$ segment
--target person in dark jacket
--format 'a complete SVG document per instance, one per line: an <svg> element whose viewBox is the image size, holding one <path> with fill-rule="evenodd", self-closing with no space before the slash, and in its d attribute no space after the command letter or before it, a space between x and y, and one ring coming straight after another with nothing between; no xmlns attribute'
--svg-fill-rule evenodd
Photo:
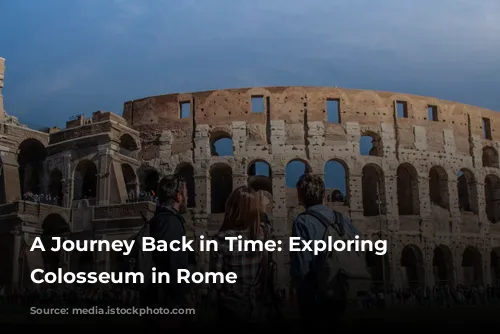
<svg viewBox="0 0 500 334"><path fill-rule="evenodd" d="M172 240L180 240L186 235L185 228L185 221L182 214L187 212L187 203L188 197L186 183L179 175L173 175L162 178L159 183L157 192L158 198L158 204L156 212L150 223L150 234L156 241L161 240L166 241L169 245ZM157 272L167 272L170 276L170 283L158 284L154 284L156 292L154 297L159 306L174 308L192 308L193 304L191 296L191 286L185 283L177 283L177 273L178 269L188 269L193 255L186 251L179 251L175 252L169 251L163 252L155 251L153 254L153 259ZM182 316L186 320L189 318L182 314Z"/></svg>
<svg viewBox="0 0 500 334"><path fill-rule="evenodd" d="M345 306L340 304L332 309L331 305L324 305L320 302L321 297L316 294L312 268L315 266L318 258L312 251L305 250L290 252L291 262L290 274L292 282L292 286L295 290L301 319L305 327L309 329L319 329L331 326L336 327L338 326L337 320L340 320L342 314ZM300 177L296 185L299 203L308 211L313 211L321 214L333 223L335 218L332 210L324 205L325 189L323 179L319 176L307 173ZM292 237L299 237L303 240L322 240L326 229L313 215L299 215L293 223L292 232Z"/></svg>

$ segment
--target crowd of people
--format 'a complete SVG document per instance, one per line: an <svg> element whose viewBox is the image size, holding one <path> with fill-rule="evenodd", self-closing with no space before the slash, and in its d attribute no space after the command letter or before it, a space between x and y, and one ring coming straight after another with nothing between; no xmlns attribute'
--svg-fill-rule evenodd
<svg viewBox="0 0 500 334"><path fill-rule="evenodd" d="M146 201L155 202L157 201L157 197L155 192L153 191L140 191L138 195L134 190L130 190L128 194L128 197L127 202L129 203Z"/></svg>
<svg viewBox="0 0 500 334"><path fill-rule="evenodd" d="M61 199L57 196L52 196L51 194L47 194L43 193L39 194L31 192L27 192L22 196L22 200L31 202L38 203L53 205L60 205L61 203Z"/></svg>
<svg viewBox="0 0 500 334"><path fill-rule="evenodd" d="M283 313L296 310L302 323L308 331L330 328L334 323L337 329L344 313L353 307L358 310L368 310L392 307L416 307L500 304L500 293L498 288L475 286L461 286L453 287L442 285L434 288L380 289L368 289L374 283L366 265L366 259L361 252L352 252L346 257L338 256L333 249L317 254L311 248L290 253L290 285L285 291L274 281L276 268L272 253L264 249L233 250L229 240L235 239L263 244L274 238L272 226L265 211L266 207L259 193L249 186L242 186L233 190L226 201L223 220L219 230L212 238L217 245L209 253L209 271L220 273L226 278L229 273L237 277L236 282L212 281L201 287L179 279L179 273L196 265L197 255L188 249L177 251L144 252L140 248L116 259L117 268L121 271L130 271L130 266L148 274L153 270L169 274L169 282L141 285L148 293L142 295L136 291L123 285L107 288L86 286L37 289L28 289L11 293L1 290L1 299L5 305L69 305L85 307L100 306L143 306L194 309L201 313L209 309L216 310L215 314L221 328L231 330L239 326L250 328L254 325L274 321ZM337 240L351 240L360 235L355 226L341 214L324 205L326 196L324 182L320 176L307 173L300 177L296 185L298 201L306 210L297 216L292 225L292 236L310 242L333 238ZM177 174L160 179L157 192L143 192L130 199L154 200L158 203L154 217L147 223L148 229L140 229L133 240L141 240L147 230L149 237L169 243L173 240L183 240L186 236L184 215L187 211L188 195L186 181ZM188 317L176 318L180 323L187 324L194 321ZM162 319L156 318L152 323L162 327ZM335 193L334 200L341 200L341 193ZM348 275L354 272L357 276Z"/></svg>
<svg viewBox="0 0 500 334"><path fill-rule="evenodd" d="M47 287L41 288L27 288L22 290L10 291L4 287L0 289L0 312L27 307L58 307L64 305L70 305L74 307L91 307L95 306L104 307L119 307L144 306L141 297L141 293L135 290L116 287L111 288L90 286L65 287L57 286ZM500 305L500 287L484 287L479 285L469 286L459 285L453 288L447 285L442 285L433 288L401 289L391 288L385 291L379 288L374 288L364 296L360 297L359 302L354 306L354 310L364 310L399 307L450 307L462 305ZM195 309L207 309L213 301L210 296L210 292L206 290L200 290L197 294ZM288 293L283 289L277 292L282 303L283 308L292 309L296 308L295 292Z"/></svg>

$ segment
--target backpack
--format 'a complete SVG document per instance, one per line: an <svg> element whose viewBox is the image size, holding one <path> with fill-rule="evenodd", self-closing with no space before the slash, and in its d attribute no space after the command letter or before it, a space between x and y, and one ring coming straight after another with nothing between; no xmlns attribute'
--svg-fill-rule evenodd
<svg viewBox="0 0 500 334"><path fill-rule="evenodd" d="M152 269L154 265L152 257L152 252L144 252L142 248L142 237L150 237L149 221L141 211L141 215L144 221L144 224L138 232L128 239L129 242L133 240L134 244L131 251L127 256L122 253L119 253L117 261L119 271L125 273L129 272L140 273L144 274L144 284L137 282L124 283L120 286L135 290L142 290L146 288L151 279L152 273Z"/></svg>
<svg viewBox="0 0 500 334"><path fill-rule="evenodd" d="M334 250L330 251L327 250L318 255L315 265L312 271L312 279L318 298L333 301L347 302L351 301L355 302L361 297L369 291L372 285L372 279L365 260L364 252L346 251L339 252ZM344 216L340 213L333 210L335 222L332 222L323 215L319 213L311 211L307 211L301 214L306 214L314 217L326 228L323 239L327 244L330 236L334 241L343 240L345 241L354 239L355 228L345 221ZM348 229L350 233L346 232L346 226Z"/></svg>

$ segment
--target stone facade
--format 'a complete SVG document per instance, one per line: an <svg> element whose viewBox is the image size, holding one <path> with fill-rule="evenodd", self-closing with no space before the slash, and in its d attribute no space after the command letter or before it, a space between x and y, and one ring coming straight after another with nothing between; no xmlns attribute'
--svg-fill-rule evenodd
<svg viewBox="0 0 500 334"><path fill-rule="evenodd" d="M100 111L88 119L81 116L67 122L65 129L50 129L44 133L4 122L1 126L2 179L4 187L0 215L5 250L2 267L10 273L2 280L17 285L27 284L25 273L30 267L47 264L49 260L26 253L23 249L37 234L62 233L74 238L97 238L116 239L130 236L142 223L141 212L150 217L156 204L137 194L153 190L161 176L179 171L187 180L191 200L187 216L189 237L214 234L222 222L224 201L230 191L240 185L251 184L269 198L269 214L277 237L286 243L294 217L303 210L297 203L295 189L286 187L287 165L297 160L313 173L326 176L325 165L334 162L340 164L345 172L345 197L340 201L327 197L327 204L348 216L367 238L389 240L390 250L386 256L366 256L375 280L398 286L430 286L440 283L469 283L495 284L500 277L499 253L500 245L500 174L498 153L500 137L495 131L500 116L495 112L468 105L425 97L393 93L321 87L268 87L235 89L157 96L126 102L122 116ZM60 254L55 262L68 270L85 259L91 259L95 270L113 270L113 254ZM21 201L21 194L35 190L57 197L57 202L38 205ZM278 264L277 279L283 287L287 287L289 255L285 252L276 253ZM217 154L213 144L221 139L232 144L232 154ZM366 154L361 154L360 140L369 136L374 147ZM255 175L254 163L268 166L269 176ZM207 254L200 254L199 269L207 268Z"/></svg>

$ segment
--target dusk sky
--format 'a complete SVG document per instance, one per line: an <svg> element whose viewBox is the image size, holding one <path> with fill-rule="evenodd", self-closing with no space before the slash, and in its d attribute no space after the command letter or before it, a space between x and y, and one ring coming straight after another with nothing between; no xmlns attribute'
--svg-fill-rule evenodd
<svg viewBox="0 0 500 334"><path fill-rule="evenodd" d="M402 92L430 96L467 103L500 111L500 0L379 0L306 0L209 0L39 0L9 1L0 1L0 57L7 58L4 94L6 111L32 127L62 126L69 117L82 113L89 117L93 111L104 110L121 114L124 101L159 94L251 86L320 85Z"/></svg>

